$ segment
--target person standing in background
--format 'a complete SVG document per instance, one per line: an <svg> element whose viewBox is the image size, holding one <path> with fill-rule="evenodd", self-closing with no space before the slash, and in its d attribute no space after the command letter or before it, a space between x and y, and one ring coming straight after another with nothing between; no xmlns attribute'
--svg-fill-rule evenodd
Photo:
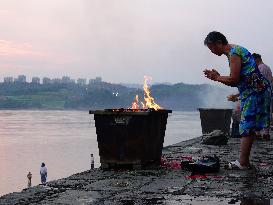
<svg viewBox="0 0 273 205"><path fill-rule="evenodd" d="M92 153L91 156L91 169L94 169L94 157Z"/></svg>
<svg viewBox="0 0 273 205"><path fill-rule="evenodd" d="M232 118L232 126L231 137L240 137L239 129L240 117L241 113L240 108L240 104L239 93L237 94L232 94L228 96L227 95L227 100L235 103L235 108L233 109Z"/></svg>
<svg viewBox="0 0 273 205"><path fill-rule="evenodd" d="M44 184L46 183L47 177L47 169L44 162L41 164L40 172L41 178L41 183Z"/></svg>
<svg viewBox="0 0 273 205"><path fill-rule="evenodd" d="M252 55L258 67L258 68L264 77L270 82L272 88L272 80L273 82L272 72L269 66L268 66L264 63L260 54L254 53ZM257 133L257 137L264 138L262 139L268 140L270 139L269 128L270 127L263 129L262 131ZM270 120L272 124L272 93L270 97L271 99L270 116Z"/></svg>
<svg viewBox="0 0 273 205"><path fill-rule="evenodd" d="M254 53L252 55L260 71L265 78L272 84L272 72L269 66L264 63L262 59L260 54Z"/></svg>
<svg viewBox="0 0 273 205"><path fill-rule="evenodd" d="M31 183L32 185L31 181L32 177L32 173L30 171L27 176L28 180L28 188L31 187Z"/></svg>

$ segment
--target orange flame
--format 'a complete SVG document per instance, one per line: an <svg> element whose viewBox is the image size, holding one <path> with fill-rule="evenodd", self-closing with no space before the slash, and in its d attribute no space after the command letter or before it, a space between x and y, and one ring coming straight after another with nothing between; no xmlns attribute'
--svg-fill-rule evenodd
<svg viewBox="0 0 273 205"><path fill-rule="evenodd" d="M155 103L154 99L151 95L149 88L147 84L147 82L150 78L150 80L153 78L146 76L144 76L144 83L143 87L144 91L144 99L146 103L145 106L147 108L154 108L152 109L157 110L162 109L159 105Z"/></svg>
<svg viewBox="0 0 273 205"><path fill-rule="evenodd" d="M155 103L154 99L151 95L151 93L150 91L147 83L150 78L151 81L151 77L145 76L144 77L144 83L143 87L144 93L144 98L145 102L142 102L140 101L142 108L142 109L153 108L154 110L158 110L163 108L159 106L159 105ZM138 95L136 95L134 101L132 103L132 109L139 109L139 102Z"/></svg>
<svg viewBox="0 0 273 205"><path fill-rule="evenodd" d="M136 95L134 101L132 103L132 109L139 109L138 100L138 95Z"/></svg>
<svg viewBox="0 0 273 205"><path fill-rule="evenodd" d="M141 101L142 109L145 109L145 104L142 102Z"/></svg>

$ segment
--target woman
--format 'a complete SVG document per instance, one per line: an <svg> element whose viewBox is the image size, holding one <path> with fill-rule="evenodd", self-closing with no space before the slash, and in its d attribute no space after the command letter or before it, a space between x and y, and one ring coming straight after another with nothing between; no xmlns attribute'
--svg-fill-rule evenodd
<svg viewBox="0 0 273 205"><path fill-rule="evenodd" d="M209 70L207 69L203 71L206 77L214 81L217 81L229 86L237 87L239 91L241 103L240 110L241 108L240 131L241 141L239 161L237 160L233 162L229 163L229 168L246 169L250 168L249 158L255 132L267 127L269 127L270 119L270 98L269 98L271 91L270 84L261 74L250 52L246 49L238 45L229 44L225 36L219 32L214 31L209 33L204 41L204 43L210 50L213 54L220 56L224 54L228 58L230 70L230 76L221 76L215 69Z"/></svg>
<svg viewBox="0 0 273 205"><path fill-rule="evenodd" d="M41 183L44 184L46 183L47 177L47 169L44 162L43 164L42 162L40 170L41 179Z"/></svg>

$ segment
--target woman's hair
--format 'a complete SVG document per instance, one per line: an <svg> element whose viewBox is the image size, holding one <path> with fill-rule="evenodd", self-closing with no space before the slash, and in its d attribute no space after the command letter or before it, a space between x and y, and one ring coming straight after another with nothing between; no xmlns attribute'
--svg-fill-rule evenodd
<svg viewBox="0 0 273 205"><path fill-rule="evenodd" d="M42 162L41 167L44 167L45 165L45 163L43 163Z"/></svg>
<svg viewBox="0 0 273 205"><path fill-rule="evenodd" d="M258 59L262 59L260 54L254 53L253 52L252 56L255 60Z"/></svg>
<svg viewBox="0 0 273 205"><path fill-rule="evenodd" d="M219 43L219 42L225 45L229 43L228 42L225 36L221 33L216 31L211 31L213 32L210 32L207 36L204 41L204 45L212 44Z"/></svg>

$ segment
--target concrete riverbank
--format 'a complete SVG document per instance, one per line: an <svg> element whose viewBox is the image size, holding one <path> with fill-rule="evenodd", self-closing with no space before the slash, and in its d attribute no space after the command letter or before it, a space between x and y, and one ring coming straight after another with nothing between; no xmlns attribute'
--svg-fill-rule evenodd
<svg viewBox="0 0 273 205"><path fill-rule="evenodd" d="M122 205L149 204L230 204L265 204L269 205L270 201L273 197L273 166L272 162L273 156L273 140L267 141L255 141L252 151L252 162L255 168L247 171L235 170L227 170L223 167L230 161L237 159L239 150L240 139L236 138L230 138L227 145L221 146L202 145L199 138L164 147L163 156L170 161L175 160L179 161L181 157L190 156L194 157L217 154L221 161L221 167L219 172L215 174L209 174L201 177L193 178L189 177L191 173L187 171L179 169L171 169L128 171L104 171L97 169L75 174L70 177L49 182L46 186L36 186L17 193L13 193L0 197L0 204L10 205L21 204L93 204L97 205L102 204L118 204Z"/></svg>

